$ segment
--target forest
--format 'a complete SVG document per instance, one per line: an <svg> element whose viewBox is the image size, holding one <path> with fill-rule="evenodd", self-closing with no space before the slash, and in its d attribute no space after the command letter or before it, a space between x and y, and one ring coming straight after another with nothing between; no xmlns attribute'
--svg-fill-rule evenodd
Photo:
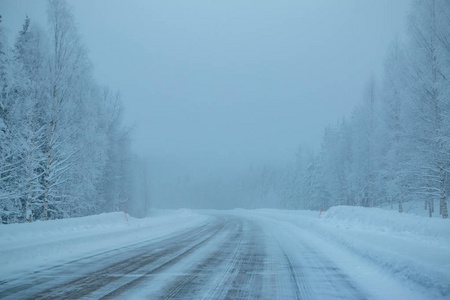
<svg viewBox="0 0 450 300"><path fill-rule="evenodd" d="M411 14L408 20L408 35L405 42L397 40L393 41L385 61L385 69L383 77L378 84L374 77L368 81L361 103L353 112L350 118L344 118L335 126L330 126L325 129L320 152L305 154L299 151L296 163L285 182L288 188L285 194L286 206L294 208L319 209L322 205L326 208L335 205L353 205L371 207L387 203L398 206L399 213L403 211L402 203L406 201L419 200L424 201L424 209L428 209L430 218L434 212L434 201L439 201L439 214L444 218L448 218L447 193L449 188L450 152L450 1L414 1Z"/></svg>
<svg viewBox="0 0 450 300"><path fill-rule="evenodd" d="M197 198L194 207L209 208L208 201L213 198L220 208L256 208L269 207L287 209L325 210L336 205L374 207L389 203L403 213L403 202L414 200L422 201L430 217L436 214L448 219L447 195L450 185L450 3L445 0L414 1L407 24L407 37L393 41L386 57L383 77L369 79L360 103L350 115L325 128L320 149L316 152L300 145L295 161L288 166L268 166L256 167L226 180L208 180L200 186L194 186L191 180L181 180L159 191L150 191L153 195ZM82 216L126 209L141 217L150 207L146 165L130 151L132 129L123 122L123 106L120 93L96 83L92 75L93 68L78 32L73 14L65 1L50 0L48 4L48 31L25 16L23 25L10 46L0 24L0 213L3 224ZM439 202L439 212L434 212L434 202Z"/></svg>
<svg viewBox="0 0 450 300"><path fill-rule="evenodd" d="M72 12L65 1L48 1L48 32L25 16L22 29L17 34L11 47L6 43L6 33L0 28L0 212L2 223L9 223L81 216L119 210L130 198L132 155L129 149L129 138L130 128L123 124L122 117L123 109L120 94L107 87L99 86L92 77L92 66L78 32Z"/></svg>
<svg viewBox="0 0 450 300"><path fill-rule="evenodd" d="M450 1L413 1L407 24L407 37L394 40L387 52L382 78L369 78L359 104L350 115L325 128L319 152L312 150L306 145L300 145L295 160L289 166L265 164L251 167L231 178L209 178L200 184L182 180L160 192L173 192L174 198L189 195L198 202L194 206L208 206L208 199L216 197L222 208L244 207L249 208L268 207L272 208L321 210L338 205L373 207L388 205L403 213L403 203L407 201L422 201L430 217L436 214L448 219L447 192L450 187L449 174L450 168ZM439 203L439 212L434 212L435 202Z"/></svg>

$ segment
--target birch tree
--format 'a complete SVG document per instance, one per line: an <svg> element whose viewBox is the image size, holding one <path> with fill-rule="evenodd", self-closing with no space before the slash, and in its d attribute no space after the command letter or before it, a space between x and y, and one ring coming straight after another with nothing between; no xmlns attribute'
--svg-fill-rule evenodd
<svg viewBox="0 0 450 300"><path fill-rule="evenodd" d="M44 208L41 219L47 220L49 209L53 216L60 216L63 212L58 209L58 204L67 197L67 185L70 181L69 173L76 163L77 155L82 147L77 139L80 135L78 126L84 116L79 109L84 107L80 95L86 74L90 71L90 65L84 49L81 44L72 14L65 1L50 0L48 6L48 16L50 28L50 35L51 55L49 65L50 79L48 93L50 108L47 114L47 139L44 147L46 162L43 167L44 171Z"/></svg>

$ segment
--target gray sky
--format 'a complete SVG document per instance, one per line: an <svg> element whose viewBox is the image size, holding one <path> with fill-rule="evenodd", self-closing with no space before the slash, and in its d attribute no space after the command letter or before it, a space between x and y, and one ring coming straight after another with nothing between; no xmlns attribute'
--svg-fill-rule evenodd
<svg viewBox="0 0 450 300"><path fill-rule="evenodd" d="M259 1L233 0L221 1L71 0L76 20L94 66L95 75L99 82L121 90L125 105L127 122L136 125L133 148L140 154L162 161L185 162L219 167L264 162L284 162L292 159L300 142L316 150L319 146L325 126L349 115L362 96L365 83L372 74L378 75L382 70L384 57L388 46L396 36L404 32L409 0L319 0ZM46 2L38 0L0 0L0 10L11 39L20 28L26 13L34 21L46 27L45 8Z"/></svg>

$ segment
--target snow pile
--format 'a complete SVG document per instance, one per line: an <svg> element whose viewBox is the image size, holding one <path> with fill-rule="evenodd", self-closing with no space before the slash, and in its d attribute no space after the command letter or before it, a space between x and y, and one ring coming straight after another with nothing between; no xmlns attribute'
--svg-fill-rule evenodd
<svg viewBox="0 0 450 300"><path fill-rule="evenodd" d="M123 247L151 239L161 238L187 228L209 222L211 217L197 214L188 210L165 212L160 212L158 217L142 219L138 219L128 216L128 223L123 213L110 213L78 218L46 221L37 221L32 223L0 225L0 278L5 278L15 272L58 264L102 251Z"/></svg>
<svg viewBox="0 0 450 300"><path fill-rule="evenodd" d="M431 240L436 239L443 239L449 241L450 237L450 227L449 220L445 220L441 218L435 219L408 214L401 214L396 211L390 211L377 208L368 208L352 206L336 206L323 213L323 222L333 226L334 225L348 229L356 229L374 232L390 232L388 233L414 238L427 239Z"/></svg>
<svg viewBox="0 0 450 300"><path fill-rule="evenodd" d="M127 228L127 222L124 213L118 213L101 214L94 216L46 221L38 221L31 223L0 225L0 236L2 248L7 241L15 244L22 242L30 243L31 240L39 241L40 239L47 240L51 238L60 236L61 237L67 234L87 233L85 232L95 233L103 230L120 229ZM132 220L133 223L140 220Z"/></svg>
<svg viewBox="0 0 450 300"><path fill-rule="evenodd" d="M368 259L380 266L388 269L397 276L418 283L426 289L436 290L436 296L450 295L450 224L449 220L434 218L426 218L410 214L400 214L396 212L373 208L337 206L329 209L312 229L328 240L346 247L355 253Z"/></svg>

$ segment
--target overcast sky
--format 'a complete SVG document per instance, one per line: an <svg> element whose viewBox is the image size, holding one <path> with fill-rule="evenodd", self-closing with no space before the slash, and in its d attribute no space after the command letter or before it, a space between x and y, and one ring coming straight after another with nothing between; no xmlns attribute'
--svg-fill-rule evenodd
<svg viewBox="0 0 450 300"><path fill-rule="evenodd" d="M219 1L77 0L71 0L75 17L94 66L95 76L99 82L120 90L125 104L127 123L136 125L133 147L138 153L160 161L188 161L192 164L200 163L215 166L269 162L284 162L292 159L299 143L317 150L326 124L336 124L341 117L349 115L362 96L364 87L369 77L381 73L387 48L394 38L404 32L409 0L326 0L258 1L236 0ZM11 40L20 29L26 14L34 21L46 27L45 0L0 0L0 10Z"/></svg>

